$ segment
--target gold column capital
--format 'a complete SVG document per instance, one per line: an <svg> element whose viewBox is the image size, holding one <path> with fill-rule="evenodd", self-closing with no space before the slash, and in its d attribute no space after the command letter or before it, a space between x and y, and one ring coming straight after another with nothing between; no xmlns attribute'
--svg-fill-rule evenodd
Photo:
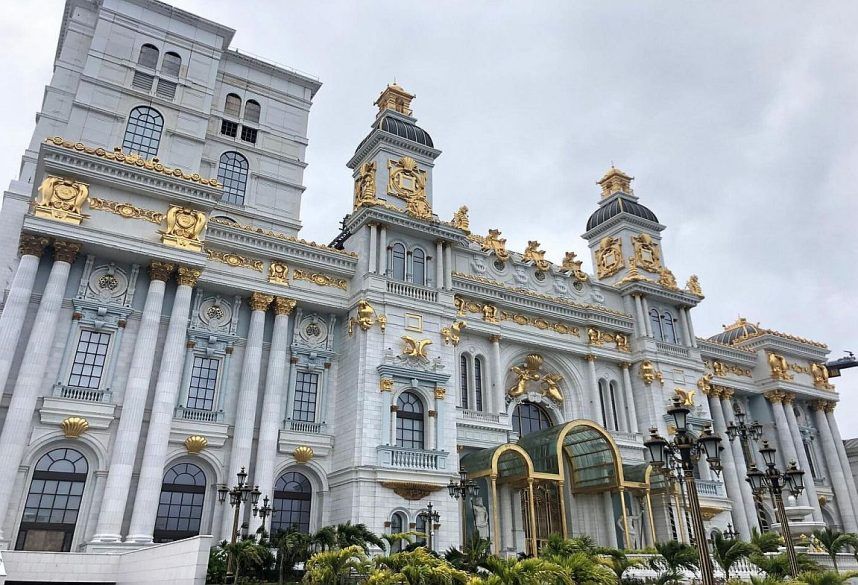
<svg viewBox="0 0 858 585"><path fill-rule="evenodd" d="M81 248L81 245L77 243L57 240L53 244L55 261L60 261L72 264L74 261Z"/></svg>
<svg viewBox="0 0 858 585"><path fill-rule="evenodd" d="M496 334L493 334L489 336L489 341L492 343L499 343L502 338L501 336Z"/></svg>
<svg viewBox="0 0 858 585"><path fill-rule="evenodd" d="M30 255L38 257L42 256L44 249L49 243L49 238L42 236L22 233L20 236L19 251L21 255Z"/></svg>
<svg viewBox="0 0 858 585"><path fill-rule="evenodd" d="M773 404L777 403L779 404L783 402L785 395L784 391L776 390L765 392L764 396L769 402Z"/></svg>
<svg viewBox="0 0 858 585"><path fill-rule="evenodd" d="M631 366L632 364L629 362L620 362L619 365L623 370L628 370Z"/></svg>
<svg viewBox="0 0 858 585"><path fill-rule="evenodd" d="M783 398L782 400L784 405L791 404L795 401L796 397L795 393L788 392L784 392L783 394Z"/></svg>
<svg viewBox="0 0 858 585"><path fill-rule="evenodd" d="M201 275L201 270L196 268L185 266L179 266L177 271L176 278L178 284L192 287L196 286L198 280Z"/></svg>
<svg viewBox="0 0 858 585"><path fill-rule="evenodd" d="M261 311L265 312L274 300L274 296L258 292L253 292L250 296L249 305L252 311Z"/></svg>
<svg viewBox="0 0 858 585"><path fill-rule="evenodd" d="M296 300L284 297L275 296L273 302L275 315L289 315L294 309L297 303Z"/></svg>
<svg viewBox="0 0 858 585"><path fill-rule="evenodd" d="M733 389L725 387L720 387L720 394L722 399L726 399L728 400L732 399L735 393Z"/></svg>
<svg viewBox="0 0 858 585"><path fill-rule="evenodd" d="M594 362L598 359L597 358L594 354L588 354L584 356L584 359L589 362Z"/></svg>
<svg viewBox="0 0 858 585"><path fill-rule="evenodd" d="M154 260L150 263L149 270L150 279L160 281L166 282L175 269L175 264L159 260Z"/></svg>

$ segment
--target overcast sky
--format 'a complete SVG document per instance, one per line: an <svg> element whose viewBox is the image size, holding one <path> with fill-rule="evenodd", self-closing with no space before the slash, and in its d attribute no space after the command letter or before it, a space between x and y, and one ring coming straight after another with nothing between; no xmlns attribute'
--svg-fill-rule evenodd
<svg viewBox="0 0 858 585"><path fill-rule="evenodd" d="M472 229L479 233L499 226L512 249L522 250L529 239L539 239L551 260L559 261L567 249L589 257L580 235L600 196L595 182L613 162L634 177L636 193L665 226L663 258L682 284L691 272L699 275L706 298L693 313L697 335L710 336L740 315L774 329L827 342L836 358L847 348L858 352L857 256L858 250L858 2L739 1L735 2L598 1L586 2L320 1L174 0L176 6L237 29L232 46L315 75L324 82L311 111L303 212L304 237L328 243L351 205L352 182L345 164L374 119L373 100L393 78L416 95L413 111L442 152L434 172L434 209L444 219L463 203L470 207ZM49 77L64 3L4 1L0 41L6 90L0 93L0 123L6 137L0 144L0 184L15 176ZM858 436L858 368L835 380L843 401L836 411L844 437Z"/></svg>

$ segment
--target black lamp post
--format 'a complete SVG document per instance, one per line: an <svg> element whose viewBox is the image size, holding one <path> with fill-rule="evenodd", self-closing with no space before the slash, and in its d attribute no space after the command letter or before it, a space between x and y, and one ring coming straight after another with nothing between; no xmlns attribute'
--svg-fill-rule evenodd
<svg viewBox="0 0 858 585"><path fill-rule="evenodd" d="M460 514L464 521L466 518L466 503L469 498L479 497L480 491L479 485L476 481L468 479L467 472L460 466L458 483L451 479L447 487L450 497L454 498L458 501L461 497L461 507ZM465 541L466 532L463 524L463 545Z"/></svg>
<svg viewBox="0 0 858 585"><path fill-rule="evenodd" d="M736 438L740 439L744 458L746 466L753 466L755 461L751 448L751 442L757 443L762 436L763 427L756 419L750 424L745 423L747 415L738 404L734 404L734 413L736 421L730 421L727 425L727 433L730 441L733 442ZM752 491L754 499L755 508L755 512L759 528L762 532L764 524L762 517L762 502L758 493Z"/></svg>
<svg viewBox="0 0 858 585"><path fill-rule="evenodd" d="M714 571L707 544L705 528L701 512L697 490L693 475L694 466L704 456L709 466L716 474L720 474L721 466L719 453L721 438L712 431L711 425L706 425L699 437L692 436L688 428L688 416L691 410L682 405L678 397L673 399L673 406L667 412L674 419L676 434L673 441L669 442L657 434L657 429L650 429L651 436L644 444L648 450L653 467L657 470L663 470L666 464L672 459L680 463L686 486L695 539L700 563L701 577L703 585L714 585Z"/></svg>
<svg viewBox="0 0 858 585"><path fill-rule="evenodd" d="M795 461L791 461L788 465L786 471L782 472L776 467L775 459L776 449L769 446L768 441L763 440L763 447L760 451L767 470L761 471L753 464L748 472L747 480L750 484L754 493L760 495L767 490L770 494L775 504L776 511L787 550L791 574L796 577L798 573L797 557L791 535L788 518L783 505L782 490L786 487L792 496L797 498L804 491L804 472L799 469Z"/></svg>
<svg viewBox="0 0 858 585"><path fill-rule="evenodd" d="M218 486L218 500L222 505L226 500L229 495L229 503L234 509L234 517L231 538L231 544L235 545L237 538L239 529L240 509L242 503L248 503L248 498L255 507L261 494L257 486L253 487L246 483L248 474L243 466L237 475L238 483L230 489L225 485ZM233 568L234 566L234 547L231 547L228 557L227 573L226 575L227 579L234 578Z"/></svg>
<svg viewBox="0 0 858 585"><path fill-rule="evenodd" d="M261 507L257 506L255 502L252 511L254 517L258 516L261 520L261 525L263 534L266 534L265 525L266 518L270 516L275 511L273 507L269 505L269 499L267 495L262 500L263 504ZM270 534L269 539L270 541Z"/></svg>
<svg viewBox="0 0 858 585"><path fill-rule="evenodd" d="M433 550L433 532L435 527L439 526L440 516L438 512L433 510L433 506L430 501L427 506L427 510L418 513L417 518L423 520L427 533L427 546L430 551Z"/></svg>
<svg viewBox="0 0 858 585"><path fill-rule="evenodd" d="M732 524L728 523L727 526L727 530L722 532L722 536L726 539L730 540L734 540L740 537L740 533L732 528Z"/></svg>

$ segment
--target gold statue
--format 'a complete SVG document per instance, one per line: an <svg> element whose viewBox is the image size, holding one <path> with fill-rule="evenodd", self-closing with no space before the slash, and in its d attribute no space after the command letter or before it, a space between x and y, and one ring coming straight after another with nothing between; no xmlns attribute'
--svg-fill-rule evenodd
<svg viewBox="0 0 858 585"><path fill-rule="evenodd" d="M537 269L543 271L547 271L550 267L550 263L544 258L545 254L545 250L539 250L539 241L529 241L528 245L523 254L523 260L533 262Z"/></svg>
<svg viewBox="0 0 858 585"><path fill-rule="evenodd" d="M661 269L659 278L658 282L662 287L673 290L678 290L677 282L675 277L672 272L672 271L665 267Z"/></svg>
<svg viewBox="0 0 858 585"><path fill-rule="evenodd" d="M686 284L686 290L691 293L698 296L703 296L702 289L697 275L692 274L689 278Z"/></svg>
<svg viewBox="0 0 858 585"><path fill-rule="evenodd" d="M679 387L675 388L675 394L681 399L683 406L693 406L694 402L695 390L686 390Z"/></svg>
<svg viewBox="0 0 858 585"><path fill-rule="evenodd" d="M465 321L457 320L452 323L450 327L443 327L440 333L446 344L456 346L459 344L462 330L466 327Z"/></svg>
<svg viewBox="0 0 858 585"><path fill-rule="evenodd" d="M375 177L376 171L376 162L369 162L361 165L359 169L359 173L355 181L354 204L355 208L363 206L373 205L377 203L376 192L376 181Z"/></svg>
<svg viewBox="0 0 858 585"><path fill-rule="evenodd" d="M616 347L618 351L629 352L630 348L628 342L628 336L618 333L616 333L615 338Z"/></svg>
<svg viewBox="0 0 858 585"><path fill-rule="evenodd" d="M65 178L53 176L47 176L39 186L34 213L36 217L50 218L79 226L85 216L80 212L88 197L89 189L87 184Z"/></svg>
<svg viewBox="0 0 858 585"><path fill-rule="evenodd" d="M424 194L409 196L406 203L406 213L418 219L427 220L432 219L432 211Z"/></svg>
<svg viewBox="0 0 858 585"><path fill-rule="evenodd" d="M564 379L560 375L555 373L556 374L546 374L542 379L542 394L559 403L563 401L563 396L558 384Z"/></svg>
<svg viewBox="0 0 858 585"><path fill-rule="evenodd" d="M650 384L656 380L663 382L663 376L661 372L657 370L649 360L644 360L640 366L640 375L645 384Z"/></svg>
<svg viewBox="0 0 858 585"><path fill-rule="evenodd" d="M165 216L166 227L162 232L162 243L175 247L198 251L202 251L202 243L200 237L208 221L204 212L177 205L171 205Z"/></svg>
<svg viewBox="0 0 858 585"><path fill-rule="evenodd" d="M586 273L582 269L583 261L576 259L576 252L566 252L562 263L561 270L573 275L577 280L586 281L588 277Z"/></svg>
<svg viewBox="0 0 858 585"><path fill-rule="evenodd" d="M785 357L774 353L769 353L768 360L771 371L771 377L774 379L786 380L787 381L793 379L793 375L789 373L789 365Z"/></svg>
<svg viewBox="0 0 858 585"><path fill-rule="evenodd" d="M504 261L509 260L509 253L506 249L506 239L499 236L501 235L500 229L489 229L488 235L484 239L482 243L482 249L496 255L499 260Z"/></svg>
<svg viewBox="0 0 858 585"><path fill-rule="evenodd" d="M451 222L452 226L461 230L468 234L470 233L469 226L468 207L463 205L455 212Z"/></svg>
<svg viewBox="0 0 858 585"><path fill-rule="evenodd" d="M526 394L528 382L538 381L543 377L539 374L544 359L538 354L528 354L525 359L525 363L521 366L512 366L511 371L516 375L518 379L515 385L508 390L508 395L513 398Z"/></svg>
<svg viewBox="0 0 858 585"><path fill-rule="evenodd" d="M409 357L428 358L426 354L427 347L432 344L432 341L428 339L416 340L408 336L403 336L402 339L405 343L405 345L402 354Z"/></svg>
<svg viewBox="0 0 858 585"><path fill-rule="evenodd" d="M482 306L483 320L490 323L499 323L498 314L498 310L496 306L488 304Z"/></svg>
<svg viewBox="0 0 858 585"><path fill-rule="evenodd" d="M377 315L374 309L367 300L361 299L357 305L356 317L349 319L348 326L348 336L353 335L355 324L364 331L368 331L373 325L377 323L383 332L386 326L387 320L386 316L382 315Z"/></svg>
<svg viewBox="0 0 858 585"><path fill-rule="evenodd" d="M811 363L811 371L814 381L814 386L821 389L834 389L833 385L829 383L829 375L828 370L825 364L817 363Z"/></svg>

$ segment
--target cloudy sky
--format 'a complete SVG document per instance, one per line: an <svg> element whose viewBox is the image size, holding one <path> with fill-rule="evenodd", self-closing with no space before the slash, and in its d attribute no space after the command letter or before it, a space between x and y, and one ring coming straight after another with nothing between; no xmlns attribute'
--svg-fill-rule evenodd
<svg viewBox="0 0 858 585"><path fill-rule="evenodd" d="M555 262L568 250L587 252L580 234L599 197L595 182L612 162L635 177L636 193L666 226L663 258L682 283L690 273L698 273L707 298L693 313L697 335L712 335L740 314L767 327L827 342L836 357L846 348L858 352L858 220L858 3L778 1L668 2L662 0L562 2L458 1L283 1L173 0L175 5L237 29L234 47L313 74L324 83L312 108L303 218L306 238L328 242L350 206L352 183L345 164L374 119L374 98L393 79L417 95L414 112L443 153L434 171L434 209L445 218L463 203L470 207L472 228L479 233L499 226L512 249L522 250L529 239L538 239ZM50 74L63 2L3 2L0 45L7 88L0 95L0 122L7 136L0 144L0 182L15 176ZM845 438L858 434L858 370L849 370L837 383L843 402L836 412Z"/></svg>

